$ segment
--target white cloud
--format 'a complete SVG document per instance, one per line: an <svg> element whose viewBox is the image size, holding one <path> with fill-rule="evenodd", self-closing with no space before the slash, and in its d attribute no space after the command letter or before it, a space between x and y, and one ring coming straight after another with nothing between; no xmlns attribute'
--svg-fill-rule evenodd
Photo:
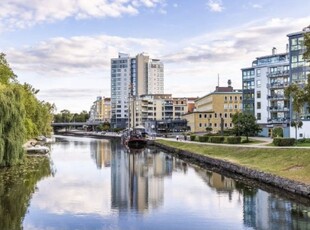
<svg viewBox="0 0 310 230"><path fill-rule="evenodd" d="M38 73L49 76L53 75L74 74L86 73L92 70L97 70L102 71L110 68L110 59L117 56L118 52L122 52L129 53L133 55L144 51L156 55L163 48L163 44L160 40L152 39L127 38L123 37L102 35L96 36L80 36L68 38L58 37L42 42L33 46L24 47L23 49L11 49L6 51L8 59L11 62L14 69Z"/></svg>
<svg viewBox="0 0 310 230"><path fill-rule="evenodd" d="M30 0L26 1L22 0L2 0L0 4L0 29L7 29L24 28L32 26L39 23L48 22L52 22L65 19L71 17L77 19L94 18L117 17L125 15L135 15L139 13L140 8L144 7L149 8L161 8L165 4L165 0L116 0L112 1L100 0L56 0L46 0L42 1L34 0Z"/></svg>
<svg viewBox="0 0 310 230"><path fill-rule="evenodd" d="M178 6L177 2L176 4L175 2L173 5L174 8L177 8Z"/></svg>
<svg viewBox="0 0 310 230"><path fill-rule="evenodd" d="M215 12L222 12L224 9L223 5L221 0L209 0L207 4L208 7L210 11Z"/></svg>
<svg viewBox="0 0 310 230"><path fill-rule="evenodd" d="M259 9L262 8L262 5L258 4L252 4L252 7L255 8Z"/></svg>

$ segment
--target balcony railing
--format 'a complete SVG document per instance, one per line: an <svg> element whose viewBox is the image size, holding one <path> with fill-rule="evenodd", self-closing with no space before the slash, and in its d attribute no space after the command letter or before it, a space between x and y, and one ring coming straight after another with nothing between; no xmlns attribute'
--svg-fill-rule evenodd
<svg viewBox="0 0 310 230"><path fill-rule="evenodd" d="M274 77L288 76L289 74L289 70L283 70L281 71L277 71L268 73L267 76L271 78Z"/></svg>
<svg viewBox="0 0 310 230"><path fill-rule="evenodd" d="M280 124L284 123L286 124L290 122L290 117L285 117L283 118L270 118L266 121L270 124Z"/></svg>
<svg viewBox="0 0 310 230"><path fill-rule="evenodd" d="M274 106L270 106L266 108L268 109L266 110L273 112L282 111L286 112L284 111L289 111L289 108L288 107Z"/></svg>
<svg viewBox="0 0 310 230"><path fill-rule="evenodd" d="M273 89L284 88L288 86L290 84L288 83L268 83L267 86L268 89Z"/></svg>
<svg viewBox="0 0 310 230"><path fill-rule="evenodd" d="M273 95L267 95L267 99L270 100L288 100L288 98L287 98L283 95L279 95L275 94Z"/></svg>

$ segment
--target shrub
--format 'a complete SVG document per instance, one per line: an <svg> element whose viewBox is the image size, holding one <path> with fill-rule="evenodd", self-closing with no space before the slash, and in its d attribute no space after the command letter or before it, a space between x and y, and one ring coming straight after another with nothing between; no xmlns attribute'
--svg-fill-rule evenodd
<svg viewBox="0 0 310 230"><path fill-rule="evenodd" d="M300 143L310 143L310 138L305 138L301 139L298 139L297 142Z"/></svg>
<svg viewBox="0 0 310 230"><path fill-rule="evenodd" d="M246 139L244 139L240 142L243 143L250 143L250 141Z"/></svg>
<svg viewBox="0 0 310 230"><path fill-rule="evenodd" d="M232 144L240 144L241 142L241 137L239 136L231 136L227 137L227 143Z"/></svg>
<svg viewBox="0 0 310 230"><path fill-rule="evenodd" d="M283 129L280 127L275 127L274 129L273 127L272 136L273 138L278 137L283 137Z"/></svg>
<svg viewBox="0 0 310 230"><path fill-rule="evenodd" d="M276 146L293 146L295 143L295 138L274 138L273 140L273 144Z"/></svg>
<svg viewBox="0 0 310 230"><path fill-rule="evenodd" d="M213 143L223 143L225 138L222 136L211 136L210 138L210 142Z"/></svg>
<svg viewBox="0 0 310 230"><path fill-rule="evenodd" d="M196 137L196 135L190 135L190 141L195 141Z"/></svg>
<svg viewBox="0 0 310 230"><path fill-rule="evenodd" d="M198 136L199 143L200 142L207 142L209 138L210 137L203 135L205 136Z"/></svg>

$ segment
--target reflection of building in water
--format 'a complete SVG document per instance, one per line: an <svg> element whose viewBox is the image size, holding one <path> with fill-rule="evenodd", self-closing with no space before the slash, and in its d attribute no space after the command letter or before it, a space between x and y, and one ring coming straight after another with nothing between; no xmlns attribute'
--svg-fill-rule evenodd
<svg viewBox="0 0 310 230"><path fill-rule="evenodd" d="M116 146L112 145L111 173L112 189L112 208L116 208L120 210L131 209L137 210L139 212L145 212L146 210L159 207L163 203L164 195L164 177L172 174L173 166L175 161L173 158L167 157L163 152L153 153L151 150L147 149L137 154L128 153L123 149Z"/></svg>
<svg viewBox="0 0 310 230"><path fill-rule="evenodd" d="M224 176L220 174L202 169L197 167L198 168L195 168L196 173L212 188L215 188L218 193L227 193L230 201L232 198L232 194L236 187L235 180L232 179Z"/></svg>
<svg viewBox="0 0 310 230"><path fill-rule="evenodd" d="M111 141L109 140L100 140L92 142L91 142L90 146L91 150L91 156L96 162L97 167L99 168L106 167L110 167L111 159Z"/></svg>
<svg viewBox="0 0 310 230"><path fill-rule="evenodd" d="M257 190L257 192L247 192L245 188L244 195L243 211L244 213L244 222L245 226L250 227L257 229L310 229L310 218L309 216L310 210L303 207L301 205L295 206L294 203L286 200L279 199L276 195L267 193L261 190Z"/></svg>

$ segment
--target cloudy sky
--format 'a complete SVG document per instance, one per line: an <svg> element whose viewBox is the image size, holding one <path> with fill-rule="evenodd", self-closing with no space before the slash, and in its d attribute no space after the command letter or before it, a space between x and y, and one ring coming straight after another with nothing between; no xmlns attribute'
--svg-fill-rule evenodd
<svg viewBox="0 0 310 230"><path fill-rule="evenodd" d="M229 78L235 88L241 88L241 68L250 66L252 61L258 56L270 54L272 47L277 47L278 52L284 52L288 33L299 31L310 24L310 0L148 0L0 0L0 52L7 53L7 58L21 83L27 82L40 89L39 98L56 104L57 110L68 109L73 112L88 110L97 96L110 97L110 59L117 56L119 51L133 55L143 52L149 53L153 58L159 58L165 63L165 93L172 93L174 97L185 96L202 96L212 91L217 84L217 76L220 75L220 85L226 85Z"/></svg>

